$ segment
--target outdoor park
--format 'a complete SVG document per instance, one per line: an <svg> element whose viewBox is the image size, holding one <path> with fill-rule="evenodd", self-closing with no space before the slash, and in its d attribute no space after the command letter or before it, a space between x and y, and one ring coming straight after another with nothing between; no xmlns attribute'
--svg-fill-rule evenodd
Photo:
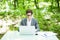
<svg viewBox="0 0 60 40"><path fill-rule="evenodd" d="M31 9L33 12L33 18L37 19L39 25L40 31L51 31L58 34L57 35L57 36L60 40L60 0L0 0L0 40L2 38L7 31L12 30L10 31L14 31L18 30L18 26L20 25L20 21L24 18L26 17L26 11L27 9Z"/></svg>

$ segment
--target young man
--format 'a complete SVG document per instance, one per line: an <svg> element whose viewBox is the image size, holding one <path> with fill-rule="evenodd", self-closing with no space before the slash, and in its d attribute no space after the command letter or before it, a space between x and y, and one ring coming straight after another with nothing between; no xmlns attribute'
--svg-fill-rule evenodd
<svg viewBox="0 0 60 40"><path fill-rule="evenodd" d="M33 14L32 10L29 9L27 10L26 11L27 18L24 18L21 22L21 26L35 26L36 32L39 31L39 27L37 22L33 17L32 19L32 14Z"/></svg>

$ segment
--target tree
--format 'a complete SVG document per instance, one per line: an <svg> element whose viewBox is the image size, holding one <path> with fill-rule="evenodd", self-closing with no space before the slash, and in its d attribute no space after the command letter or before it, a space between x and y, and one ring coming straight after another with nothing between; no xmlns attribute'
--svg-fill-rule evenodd
<svg viewBox="0 0 60 40"><path fill-rule="evenodd" d="M14 0L14 8L15 10L18 5L18 0Z"/></svg>
<svg viewBox="0 0 60 40"><path fill-rule="evenodd" d="M59 10L59 0L56 0L58 8Z"/></svg>
<svg viewBox="0 0 60 40"><path fill-rule="evenodd" d="M34 0L35 5L38 10L40 8L37 6L38 2L38 0Z"/></svg>

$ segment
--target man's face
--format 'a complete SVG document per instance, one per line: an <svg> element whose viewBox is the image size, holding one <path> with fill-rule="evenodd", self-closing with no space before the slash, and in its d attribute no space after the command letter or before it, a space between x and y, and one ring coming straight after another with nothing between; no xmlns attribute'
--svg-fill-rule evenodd
<svg viewBox="0 0 60 40"><path fill-rule="evenodd" d="M27 13L27 17L29 18L33 15L31 13Z"/></svg>

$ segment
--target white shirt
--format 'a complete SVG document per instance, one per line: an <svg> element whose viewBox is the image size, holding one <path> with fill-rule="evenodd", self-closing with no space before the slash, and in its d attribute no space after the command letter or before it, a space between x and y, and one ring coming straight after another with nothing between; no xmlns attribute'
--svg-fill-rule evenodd
<svg viewBox="0 0 60 40"><path fill-rule="evenodd" d="M29 20L27 18L27 26L31 26L31 20L33 19Z"/></svg>

